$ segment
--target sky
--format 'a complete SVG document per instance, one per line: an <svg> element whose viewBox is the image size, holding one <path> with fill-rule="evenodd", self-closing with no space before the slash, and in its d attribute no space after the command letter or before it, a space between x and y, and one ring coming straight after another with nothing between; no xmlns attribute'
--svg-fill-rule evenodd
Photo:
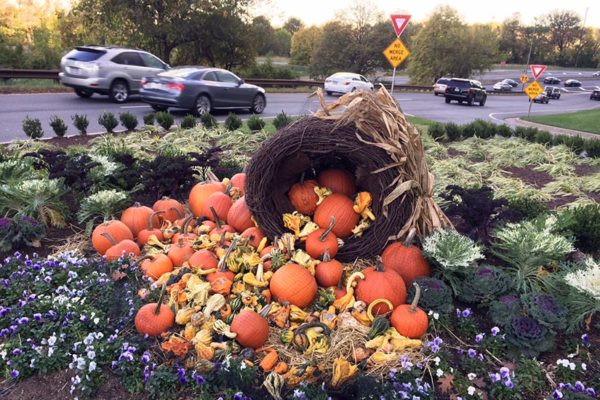
<svg viewBox="0 0 600 400"><path fill-rule="evenodd" d="M600 28L600 0L515 0L487 1L455 0L451 1L429 0L404 1L394 0L369 0L386 15L394 13L411 14L413 20L424 20L439 5L446 4L456 9L466 22L501 22L516 12L520 12L522 22L527 23L533 22L534 18L555 10L562 10L566 9L574 11L583 19L587 8L588 12L585 26ZM257 15L265 15L271 17L273 25L280 25L289 17L296 17L302 20L306 25L321 24L332 19L345 9L350 8L355 0L263 0L261 5L255 11Z"/></svg>

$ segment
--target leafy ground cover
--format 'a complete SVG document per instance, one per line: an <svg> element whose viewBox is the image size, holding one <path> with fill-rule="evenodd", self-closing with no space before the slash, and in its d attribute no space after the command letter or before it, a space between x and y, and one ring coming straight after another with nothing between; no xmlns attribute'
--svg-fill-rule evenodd
<svg viewBox="0 0 600 400"><path fill-rule="evenodd" d="M600 119L600 109L595 109L593 110L580 111L576 112L551 115L537 116L533 116L527 119L527 120L538 123L569 129L600 134L600 124L597 123Z"/></svg>
<svg viewBox="0 0 600 400"><path fill-rule="evenodd" d="M330 380L289 384L281 391L282 398L311 399L340 398L505 399L595 398L600 384L599 288L598 241L600 237L600 162L563 145L549 146L515 137L469 138L450 142L424 135L428 163L436 178L434 195L458 231L439 231L422 240L421 247L434 272L432 278L418 278L424 289L420 306L428 313L430 327L419 352L398 360L398 367L383 376L359 374L341 387L333 388ZM0 201L4 217L0 229L13 229L0 239L11 245L0 254L0 354L3 376L0 393L8 398L39 398L42 384L45 398L87 397L114 398L268 398L261 369L224 350L209 363L194 363L160 347L160 339L144 337L133 330L133 316L143 303L157 300L158 293L133 259L102 260L91 250L87 230L104 219L118 216L121 210L136 201L148 206L165 194L185 202L192 186L211 171L221 178L240 172L250 156L271 133L198 128L159 134L154 130L97 137L68 147L68 139L53 144L29 141L5 147L0 160ZM28 221L8 224L25 213ZM42 247L31 249L35 239L41 241Z"/></svg>

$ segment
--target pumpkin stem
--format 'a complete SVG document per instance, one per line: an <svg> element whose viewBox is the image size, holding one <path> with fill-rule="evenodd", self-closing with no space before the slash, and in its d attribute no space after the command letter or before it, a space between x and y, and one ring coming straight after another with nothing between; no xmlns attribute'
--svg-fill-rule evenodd
<svg viewBox="0 0 600 400"><path fill-rule="evenodd" d="M343 281L346 274L346 268L344 268L341 276L338 282L337 287L339 289L343 289Z"/></svg>
<svg viewBox="0 0 600 400"><path fill-rule="evenodd" d="M157 315L160 313L160 309L165 292L166 288L166 284L165 282L162 286L158 301L157 300L157 305L154 311L154 314Z"/></svg>
<svg viewBox="0 0 600 400"><path fill-rule="evenodd" d="M224 230L224 233L223 231L219 240L219 245L222 247L224 247L225 243L225 239L226 233Z"/></svg>
<svg viewBox="0 0 600 400"><path fill-rule="evenodd" d="M231 181L230 180L226 187L224 193L229 196L231 197L231 191L233 187L233 185Z"/></svg>
<svg viewBox="0 0 600 400"><path fill-rule="evenodd" d="M218 267L218 271L221 272L226 272L227 264L227 260L237 243L238 238L237 237L232 240L232 241L229 247L223 257L219 262Z"/></svg>
<svg viewBox="0 0 600 400"><path fill-rule="evenodd" d="M330 253L329 252L329 248L326 248L326 249L322 257L322 262L327 262L331 261Z"/></svg>
<svg viewBox="0 0 600 400"><path fill-rule="evenodd" d="M152 212L148 218L147 230L149 230L149 231L154 229L153 220L155 216L165 213L166 212L162 210L160 211Z"/></svg>
<svg viewBox="0 0 600 400"><path fill-rule="evenodd" d="M300 184L302 185L304 183L305 175L306 172L304 172L306 171L302 172L300 179Z"/></svg>
<svg viewBox="0 0 600 400"><path fill-rule="evenodd" d="M218 229L221 229L222 225L221 226L221 221L218 216L214 208L214 207L211 206L210 209L212 215L215 221L214 221Z"/></svg>
<svg viewBox="0 0 600 400"><path fill-rule="evenodd" d="M403 244L405 247L409 247L412 246L416 235L416 228L412 227L414 228L411 228Z"/></svg>
<svg viewBox="0 0 600 400"><path fill-rule="evenodd" d="M108 233L107 232L103 232L102 234L101 232L101 236L105 237L113 246L117 244L116 240Z"/></svg>
<svg viewBox="0 0 600 400"><path fill-rule="evenodd" d="M183 235L187 236L189 232L188 229L188 227L191 222L193 218L193 215L191 215L188 217L183 221L182 228Z"/></svg>
<svg viewBox="0 0 600 400"><path fill-rule="evenodd" d="M182 214L182 213L179 209L175 207L172 207L170 208L169 209L170 212L172 210L175 211L178 216L179 219L183 218L184 216L185 218L185 214Z"/></svg>
<svg viewBox="0 0 600 400"><path fill-rule="evenodd" d="M421 290L420 286L417 282L413 282L413 286L414 286L416 291L415 294L415 295L410 307L410 312L412 313L416 312L418 301L420 300Z"/></svg>
<svg viewBox="0 0 600 400"><path fill-rule="evenodd" d="M266 318L266 317L270 310L272 305L272 303L270 303L263 307L259 313L260 316L264 318Z"/></svg>
<svg viewBox="0 0 600 400"><path fill-rule="evenodd" d="M335 217L333 216L331 216L330 224L329 225L325 231L323 232L319 238L320 243L321 242L325 241L326 238L333 228L335 223Z"/></svg>
<svg viewBox="0 0 600 400"><path fill-rule="evenodd" d="M381 256L378 256L376 260L375 268L375 271L380 272L384 272L384 265L383 265Z"/></svg>

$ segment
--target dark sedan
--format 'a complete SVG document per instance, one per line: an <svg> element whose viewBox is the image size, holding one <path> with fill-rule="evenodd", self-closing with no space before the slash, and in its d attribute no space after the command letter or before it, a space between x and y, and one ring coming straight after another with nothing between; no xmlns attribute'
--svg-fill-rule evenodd
<svg viewBox="0 0 600 400"><path fill-rule="evenodd" d="M140 92L143 101L149 104L157 111L163 111L169 108L181 108L190 110L198 116L216 109L249 109L253 113L259 114L263 112L266 106L265 90L259 86L248 84L232 73L223 69L203 67L179 67L164 72L152 77L147 77L142 80L142 88Z"/></svg>
<svg viewBox="0 0 600 400"><path fill-rule="evenodd" d="M590 100L600 100L600 89L595 89L590 95Z"/></svg>
<svg viewBox="0 0 600 400"><path fill-rule="evenodd" d="M557 84L561 82L562 81L558 78L550 76L544 78L543 83L548 84Z"/></svg>
<svg viewBox="0 0 600 400"><path fill-rule="evenodd" d="M564 82L564 86L567 87L581 87L582 83L580 81L573 79L569 79Z"/></svg>

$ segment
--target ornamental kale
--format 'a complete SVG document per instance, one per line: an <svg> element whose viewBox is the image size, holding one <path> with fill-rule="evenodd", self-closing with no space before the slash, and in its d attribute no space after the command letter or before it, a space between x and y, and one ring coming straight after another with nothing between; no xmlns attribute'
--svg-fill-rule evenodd
<svg viewBox="0 0 600 400"><path fill-rule="evenodd" d="M512 278L505 272L501 269L493 266L486 265L482 265L475 270L472 274L468 274L462 282L458 294L458 298L462 301L469 303L479 303L488 304L499 296L508 292L514 287Z"/></svg>
<svg viewBox="0 0 600 400"><path fill-rule="evenodd" d="M559 303L555 297L549 294L539 293L533 293L525 296L522 299L523 304L528 314L535 319L541 324L554 331L561 331L566 328L567 318L567 310Z"/></svg>
<svg viewBox="0 0 600 400"><path fill-rule="evenodd" d="M489 313L493 322L498 325L503 326L507 325L515 316L517 316L521 309L521 306L519 298L513 295L505 295L494 301L490 303Z"/></svg>
<svg viewBox="0 0 600 400"><path fill-rule="evenodd" d="M12 249L16 249L23 246L36 247L40 247L41 243L40 244L41 239L45 237L46 233L45 226L34 219L27 216L17 214L13 219L5 218L0 218L0 251L8 252Z"/></svg>
<svg viewBox="0 0 600 400"><path fill-rule="evenodd" d="M536 357L542 352L548 351L553 349L555 343L553 334L544 326L531 317L523 316L516 316L506 326L506 341L513 349L516 354L522 354L528 357Z"/></svg>
<svg viewBox="0 0 600 400"><path fill-rule="evenodd" d="M454 309L452 299L452 293L449 287L441 280L434 278L424 277L420 277L415 280L421 288L421 295L419 303L419 307L426 311L433 310L434 312L438 312L448 314ZM407 302L411 303L414 297L416 291L414 286L411 285L408 291L408 297Z"/></svg>

